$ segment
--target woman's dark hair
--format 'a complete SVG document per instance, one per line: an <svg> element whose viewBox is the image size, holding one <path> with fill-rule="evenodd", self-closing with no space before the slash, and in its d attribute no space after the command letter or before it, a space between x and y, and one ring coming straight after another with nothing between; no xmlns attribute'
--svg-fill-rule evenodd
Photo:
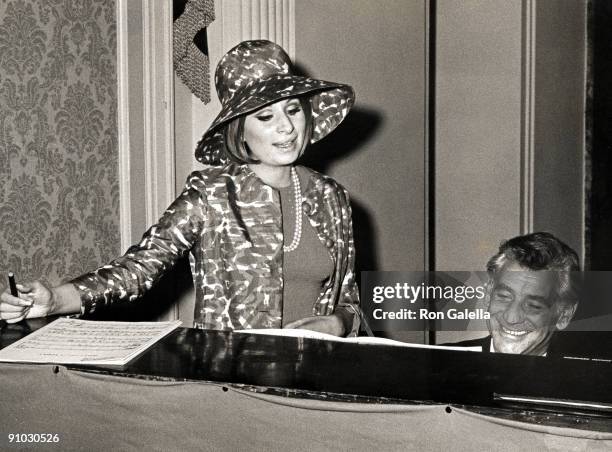
<svg viewBox="0 0 612 452"><path fill-rule="evenodd" d="M248 163L259 163L259 161L253 157L244 139L244 125L246 115L242 115L234 119L226 125L224 130L225 150L230 160L241 164ZM310 101L311 97L297 97L304 113L306 126L305 129L305 135L302 149L300 151L300 157L311 139L313 126L312 115L312 110Z"/></svg>

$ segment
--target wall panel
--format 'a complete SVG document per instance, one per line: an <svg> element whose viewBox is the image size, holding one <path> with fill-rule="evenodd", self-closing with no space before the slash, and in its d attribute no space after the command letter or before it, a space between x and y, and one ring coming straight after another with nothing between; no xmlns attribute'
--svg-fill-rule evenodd
<svg viewBox="0 0 612 452"><path fill-rule="evenodd" d="M333 176L351 192L357 251L358 270L424 270L425 263L425 193L427 54L427 2L398 0L375 2L365 0L333 1L296 2L296 60L301 69L315 77L348 83L356 90L356 105L344 123L319 145L315 145L305 157L305 164ZM423 342L422 332L393 335L398 338Z"/></svg>
<svg viewBox="0 0 612 452"><path fill-rule="evenodd" d="M119 252L119 194L117 148L116 28L115 1L93 0L84 3L27 1L0 1L0 154L0 292L5 290L6 272L13 271L21 282L40 278L54 284L93 269Z"/></svg>

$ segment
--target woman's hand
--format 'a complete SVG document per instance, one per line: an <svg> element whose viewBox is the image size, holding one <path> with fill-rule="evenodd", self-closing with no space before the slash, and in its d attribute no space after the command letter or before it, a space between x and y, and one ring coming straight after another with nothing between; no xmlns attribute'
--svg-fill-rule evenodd
<svg viewBox="0 0 612 452"><path fill-rule="evenodd" d="M12 296L8 290L0 295L0 319L7 321L7 323L15 323L27 318L43 317L49 315L53 306L53 291L39 280L22 285L17 283L17 288L19 292L19 297Z"/></svg>
<svg viewBox="0 0 612 452"><path fill-rule="evenodd" d="M284 328L305 329L342 337L345 333L344 326L341 317L335 314L331 315L317 316L312 316L297 320L286 325Z"/></svg>

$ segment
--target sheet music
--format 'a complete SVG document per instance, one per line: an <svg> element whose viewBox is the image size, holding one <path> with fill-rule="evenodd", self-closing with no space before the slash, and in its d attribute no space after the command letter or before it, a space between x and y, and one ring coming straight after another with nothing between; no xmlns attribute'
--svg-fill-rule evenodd
<svg viewBox="0 0 612 452"><path fill-rule="evenodd" d="M75 364L92 364L123 365L179 326L182 321L158 322L111 322L60 318L0 351L0 361L13 362Z"/></svg>
<svg viewBox="0 0 612 452"><path fill-rule="evenodd" d="M376 337L368 337L364 336L347 338L334 336L329 334L303 329L248 329L244 330L237 330L236 333L261 334L294 337L299 337L311 339L326 340L361 344L398 346L416 348L422 348L443 350L466 351L474 351L481 352L483 348L479 346L465 347L443 346L411 343L403 342L386 338Z"/></svg>

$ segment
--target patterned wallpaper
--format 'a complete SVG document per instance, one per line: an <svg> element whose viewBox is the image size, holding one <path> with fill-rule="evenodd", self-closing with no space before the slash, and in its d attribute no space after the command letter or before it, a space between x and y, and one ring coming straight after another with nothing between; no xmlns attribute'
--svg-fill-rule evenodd
<svg viewBox="0 0 612 452"><path fill-rule="evenodd" d="M119 254L119 192L117 176L116 77L116 25L114 0L0 0L0 292L7 286L6 272L14 271L19 282L35 278L57 283L94 268Z"/></svg>

